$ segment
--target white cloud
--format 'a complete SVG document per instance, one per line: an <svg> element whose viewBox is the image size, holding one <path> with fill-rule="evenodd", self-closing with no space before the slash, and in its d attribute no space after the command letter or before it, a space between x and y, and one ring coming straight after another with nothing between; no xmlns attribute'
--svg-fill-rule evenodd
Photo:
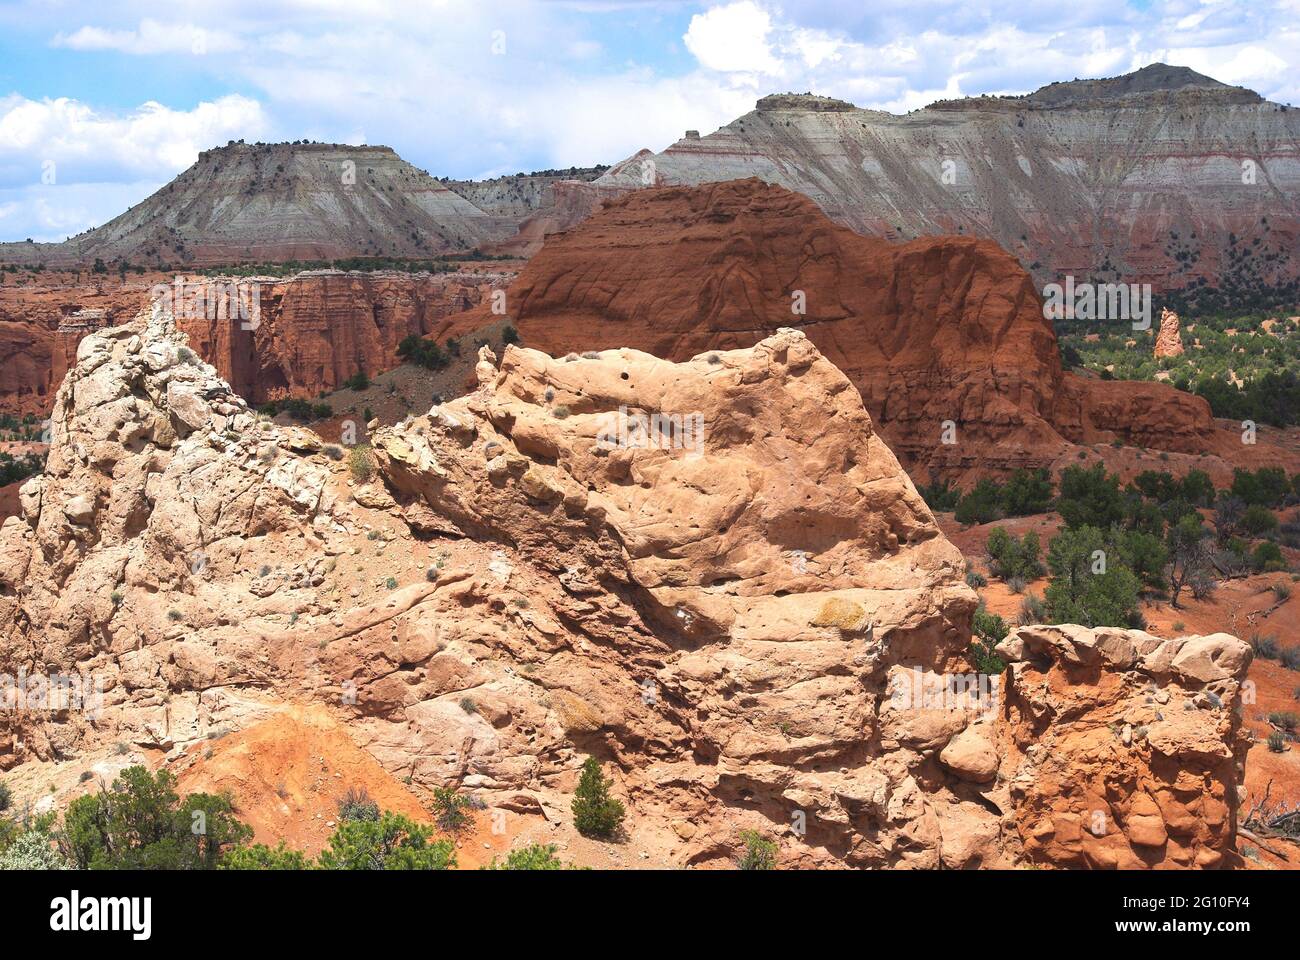
<svg viewBox="0 0 1300 960"><path fill-rule="evenodd" d="M243 45L241 39L226 31L203 28L192 24L164 24L151 19L143 19L136 29L115 30L84 26L69 35L57 34L51 44L55 46L84 51L99 51L108 50L135 55L178 54L202 55L210 53L227 53L240 49Z"/></svg>
<svg viewBox="0 0 1300 960"><path fill-rule="evenodd" d="M37 183L56 184L168 178L195 161L200 151L231 139L258 137L268 125L260 102L235 94L199 104L191 110L173 110L151 101L126 114L107 113L67 98L32 100L15 95L0 99L0 186Z"/></svg>
<svg viewBox="0 0 1300 960"><path fill-rule="evenodd" d="M768 12L750 0L740 0L727 5L714 7L702 14L693 16L683 40L687 48L706 69L719 71L770 74L781 74L782 67L767 40L772 30L772 19Z"/></svg>

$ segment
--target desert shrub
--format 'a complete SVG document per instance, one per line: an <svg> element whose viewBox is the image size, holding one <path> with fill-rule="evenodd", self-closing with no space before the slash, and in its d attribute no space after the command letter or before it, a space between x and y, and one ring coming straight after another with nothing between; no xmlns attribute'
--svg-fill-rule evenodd
<svg viewBox="0 0 1300 960"><path fill-rule="evenodd" d="M1292 595L1292 588L1289 583L1279 582L1272 585L1271 589L1276 600L1283 603L1290 599Z"/></svg>
<svg viewBox="0 0 1300 960"><path fill-rule="evenodd" d="M963 525L980 524L994 521L1002 517L1001 491L996 483L987 479L979 480L973 489L961 497L955 507L955 520Z"/></svg>
<svg viewBox="0 0 1300 960"><path fill-rule="evenodd" d="M1022 600L1019 617L1019 625L1026 625L1041 624L1047 620L1048 614L1044 600L1031 592Z"/></svg>
<svg viewBox="0 0 1300 960"><path fill-rule="evenodd" d="M1139 530L1129 530L1119 539L1119 551L1122 562L1137 575L1144 585L1154 589L1162 589L1165 584L1165 568L1168 562L1168 551L1161 537Z"/></svg>
<svg viewBox="0 0 1300 960"><path fill-rule="evenodd" d="M54 844L48 829L28 829L16 836L0 854L0 871L21 870L66 870L72 866Z"/></svg>
<svg viewBox="0 0 1300 960"><path fill-rule="evenodd" d="M1054 491L1052 481L1048 470L1044 468L1033 470L1015 470L1001 491L1001 500L1004 513L1008 516L1023 516L1046 512L1050 507Z"/></svg>
<svg viewBox="0 0 1300 960"><path fill-rule="evenodd" d="M593 757L588 757L584 762L572 803L575 827L584 836L607 839L613 837L618 831L625 815L624 804L609 796L609 785L602 772L598 761Z"/></svg>
<svg viewBox="0 0 1300 960"><path fill-rule="evenodd" d="M109 789L77 798L67 807L61 839L62 854L79 869L213 869L227 850L241 845L252 837L252 829L234 817L230 796L195 793L181 799L175 791L175 777L164 769L153 775L143 765L125 768ZM201 821L205 829L195 833L193 826Z"/></svg>
<svg viewBox="0 0 1300 960"><path fill-rule="evenodd" d="M1132 571L1122 563L1117 551L1109 549L1102 532L1092 526L1063 530L1049 545L1047 563L1052 576L1044 597L1050 623L1075 623L1091 627L1104 626L1137 627L1142 621L1138 607L1139 581ZM1096 566L1099 550L1105 561L1104 569L1097 571Z"/></svg>
<svg viewBox="0 0 1300 960"><path fill-rule="evenodd" d="M552 411L554 417L558 419L567 419L571 414L570 408L561 404L554 407Z"/></svg>
<svg viewBox="0 0 1300 960"><path fill-rule="evenodd" d="M482 868L492 870L530 871L535 870L565 870L567 865L555 856L557 849L555 845L534 843L517 849L511 850L504 861L493 859L492 863Z"/></svg>
<svg viewBox="0 0 1300 960"><path fill-rule="evenodd" d="M1268 735L1267 744L1270 751L1276 753L1282 753L1286 751L1286 740L1282 733L1274 731Z"/></svg>
<svg viewBox="0 0 1300 960"><path fill-rule="evenodd" d="M0 783L0 813L4 813L8 811L12 805L12 792L10 787L6 784Z"/></svg>
<svg viewBox="0 0 1300 960"><path fill-rule="evenodd" d="M469 817L466 811L471 805L469 798L461 795L451 788L442 787L433 790L433 800L435 821L442 830L453 833L459 831L469 823Z"/></svg>
<svg viewBox="0 0 1300 960"><path fill-rule="evenodd" d="M344 388L359 392L368 389L370 385L370 379L363 369L341 383Z"/></svg>
<svg viewBox="0 0 1300 960"><path fill-rule="evenodd" d="M398 344L397 355L405 361L430 370L438 370L444 368L450 363L450 359L439 345L416 334L410 334Z"/></svg>
<svg viewBox="0 0 1300 960"><path fill-rule="evenodd" d="M1293 671L1300 671L1300 647L1295 646L1283 649L1279 652L1278 659L1279 663L1286 668Z"/></svg>
<svg viewBox="0 0 1300 960"><path fill-rule="evenodd" d="M970 649L970 658L977 672L989 674L997 674L1005 671L1005 662L995 653L995 648L1007 635L1010 629L1001 616L989 613L982 603L974 613L972 624L973 637Z"/></svg>
<svg viewBox="0 0 1300 960"><path fill-rule="evenodd" d="M1277 530L1279 523L1276 517L1268 508L1257 505L1253 505L1246 508L1241 518L1239 526L1243 533L1251 537L1260 537L1265 536Z"/></svg>
<svg viewBox="0 0 1300 960"><path fill-rule="evenodd" d="M1294 734L1300 726L1300 715L1289 711L1276 711L1268 714L1268 719L1271 724L1279 728L1287 734Z"/></svg>
<svg viewBox="0 0 1300 960"><path fill-rule="evenodd" d="M992 560L991 569L994 575L1006 581L1017 578L1022 582L1035 579L1045 572L1041 559L1041 547L1037 533L1030 531L1020 538L1010 534L1000 526L992 531L986 541L986 548Z"/></svg>
<svg viewBox="0 0 1300 960"><path fill-rule="evenodd" d="M1278 545L1272 542L1264 542L1257 546L1251 555L1251 566L1257 572L1265 572L1278 571L1287 569L1287 565Z"/></svg>
<svg viewBox="0 0 1300 960"><path fill-rule="evenodd" d="M520 338L519 333L515 327L511 325L507 325L503 330L502 335L502 342L507 345L519 343Z"/></svg>
<svg viewBox="0 0 1300 960"><path fill-rule="evenodd" d="M384 811L378 820L351 820L341 822L330 838L328 847L322 851L317 861L318 868L333 870L444 870L456 865L454 842L450 840L431 842L432 828L415 822L400 814Z"/></svg>
<svg viewBox="0 0 1300 960"><path fill-rule="evenodd" d="M362 444L353 447L349 454L349 469L354 480L359 483L367 482L372 476L374 472L374 462L370 447Z"/></svg>
<svg viewBox="0 0 1300 960"><path fill-rule="evenodd" d="M1249 470L1235 469L1231 494L1248 505L1270 507L1281 506L1292 492L1291 482L1282 468L1276 467L1265 467L1253 473Z"/></svg>
<svg viewBox="0 0 1300 960"><path fill-rule="evenodd" d="M344 459L345 453L342 447L333 444L329 444L324 447L324 454L332 461L338 462Z"/></svg>
<svg viewBox="0 0 1300 960"><path fill-rule="evenodd" d="M961 492L950 485L949 481L943 480L929 485L918 487L918 491L932 512L945 512L954 510L961 497Z"/></svg>
<svg viewBox="0 0 1300 960"><path fill-rule="evenodd" d="M1124 504L1117 475L1107 474L1102 463L1089 468L1070 466L1061 472L1059 495L1057 499L1057 510L1068 528L1075 529L1086 526L1103 529L1124 520Z"/></svg>
<svg viewBox="0 0 1300 960"><path fill-rule="evenodd" d="M1277 660L1280 654L1280 647L1276 638L1271 635L1256 632L1251 636L1250 643L1256 657L1266 660Z"/></svg>
<svg viewBox="0 0 1300 960"><path fill-rule="evenodd" d="M979 589L987 587L988 582L986 577L976 571L972 570L966 573L965 580L968 585L973 589Z"/></svg>
<svg viewBox="0 0 1300 960"><path fill-rule="evenodd" d="M309 869L311 865L302 852L287 847L282 839L275 848L259 843L248 846L237 847L225 853L216 867L221 870L302 870Z"/></svg>
<svg viewBox="0 0 1300 960"><path fill-rule="evenodd" d="M774 870L778 848L776 843L758 831L742 830L740 836L745 848L737 860L737 868L743 870Z"/></svg>
<svg viewBox="0 0 1300 960"><path fill-rule="evenodd" d="M338 815L339 820L378 820L380 813L378 804L373 801L364 787L349 787L342 798L337 801Z"/></svg>

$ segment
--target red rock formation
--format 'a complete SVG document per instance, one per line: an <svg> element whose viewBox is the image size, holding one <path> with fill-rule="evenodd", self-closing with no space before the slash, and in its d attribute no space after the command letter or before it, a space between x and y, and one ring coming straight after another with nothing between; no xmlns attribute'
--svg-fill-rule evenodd
<svg viewBox="0 0 1300 960"><path fill-rule="evenodd" d="M1184 350L1180 334L1180 321L1177 314L1166 308L1162 310L1161 320L1153 355L1157 358L1181 356Z"/></svg>
<svg viewBox="0 0 1300 960"><path fill-rule="evenodd" d="M246 398L257 403L285 394L308 397L334 390L360 369L371 375L398 365L397 346L407 335L428 333L441 319L477 305L490 290L515 276L512 270L494 265L492 270L471 269L442 274L310 272L286 279L239 280L245 291L256 286L260 311L254 324L219 316L178 319L194 349ZM82 337L133 315L150 300L155 285L171 286L172 276L157 274L123 284L116 281L75 279L46 285L0 288L0 412L47 414L55 389L70 368ZM222 279L188 277L190 284L226 284Z"/></svg>
<svg viewBox="0 0 1300 960"><path fill-rule="evenodd" d="M48 470L22 486L19 514L0 523L0 664L79 680L53 694L39 681L25 685L26 710L0 710L0 765L19 805L38 798L59 808L84 790L83 771L119 770L146 753L195 785L228 786L263 834L318 845L322 835L287 821L271 796L327 805L316 787L328 755L398 809L438 787L473 790L518 842L532 813L555 843L577 840L569 809L578 769L589 755L603 761L627 810L627 861L675 867L733 863L748 829L771 835L783 867L1234 866L1235 751L1249 644L1224 635L1163 640L1133 630L1022 627L997 648L1011 665L1005 676L975 675L966 663L976 596L963 579L964 563L879 435L851 383L797 330L783 329L752 347L675 364L625 348L558 360L531 349L479 350L477 391L373 435L374 479L360 485L310 430L261 422L207 365L195 363L169 315L151 309L134 323L88 336L56 397ZM641 433L628 418L698 411L704 432ZM219 730L236 737L206 769L198 759ZM282 790L246 754L280 758ZM294 718L320 717L312 733Z"/></svg>
<svg viewBox="0 0 1300 960"><path fill-rule="evenodd" d="M611 201L584 223L550 239L507 292L507 309L526 343L553 354L626 345L678 361L709 350L751 345L780 327L799 327L856 385L888 441L905 463L948 474L1047 465L1070 443L1120 440L1156 449L1199 453L1216 443L1208 404L1161 384L1106 384L1063 372L1055 334L1029 275L993 241L961 237L932 237L901 244L866 238L831 222L811 200L787 189L753 179L639 191ZM437 328L435 335L463 334L489 318L482 308Z"/></svg>

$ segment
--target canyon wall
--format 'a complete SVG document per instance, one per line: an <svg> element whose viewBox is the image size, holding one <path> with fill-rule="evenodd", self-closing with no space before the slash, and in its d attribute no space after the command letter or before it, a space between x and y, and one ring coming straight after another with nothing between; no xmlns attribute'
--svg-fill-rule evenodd
<svg viewBox="0 0 1300 960"><path fill-rule="evenodd" d="M182 275L185 292L226 291L237 284L247 297L256 289L258 317L229 317L225 307L193 311L177 320L195 348L240 394L257 403L284 395L311 397L334 390L360 370L372 375L398 365L397 346L406 336L427 334L445 318L478 305L491 290L505 285L515 273L493 265L435 274L315 271L286 278L224 279ZM150 301L155 283L174 290L172 274L125 282L82 279L0 288L0 413L45 415L83 337L134 315Z"/></svg>

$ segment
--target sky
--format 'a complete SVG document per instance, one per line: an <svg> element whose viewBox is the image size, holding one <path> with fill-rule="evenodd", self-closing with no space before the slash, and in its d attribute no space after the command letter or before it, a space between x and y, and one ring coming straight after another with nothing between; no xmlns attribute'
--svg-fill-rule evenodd
<svg viewBox="0 0 1300 960"><path fill-rule="evenodd" d="M1023 94L1052 81L1122 74L1157 60L1187 66L1222 81L1247 86L1280 103L1300 102L1300 0L1034 0L1030 3L977 0L471 0L100 0L0 0L0 239L56 241L101 224L155 191L195 161L200 151L235 139L385 144L435 177L480 178L522 171L617 162L645 147L660 151L691 128L707 133L752 109L756 98L774 92L811 91L898 113L947 97L987 93Z"/></svg>

